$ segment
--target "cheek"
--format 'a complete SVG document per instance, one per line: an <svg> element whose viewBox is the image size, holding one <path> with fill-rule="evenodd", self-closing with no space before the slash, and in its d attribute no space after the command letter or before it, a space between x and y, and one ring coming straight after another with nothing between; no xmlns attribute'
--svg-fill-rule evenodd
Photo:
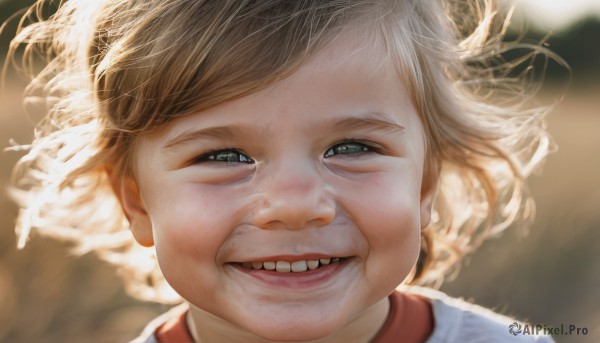
<svg viewBox="0 0 600 343"><path fill-rule="evenodd" d="M420 178L417 173L386 173L371 176L353 187L346 187L345 207L351 217L368 243L369 249L366 266L367 270L367 277L394 288L405 278L412 268L418 256L420 244Z"/></svg>
<svg viewBox="0 0 600 343"><path fill-rule="evenodd" d="M218 287L218 282L211 276L216 274L219 267L217 258L219 250L231 233L235 225L235 200L223 193L210 188L191 184L181 186L163 187L159 201L148 204L148 208L152 223L158 260L166 278L173 287L183 295L187 294L186 285L205 286L204 291L211 292L213 288ZM199 280L190 280L197 277ZM200 273L190 273L195 271Z"/></svg>
<svg viewBox="0 0 600 343"><path fill-rule="evenodd" d="M368 222L365 226L364 233L367 238L370 249L368 265L372 278L378 279L382 283L394 288L403 281L410 272L417 260L420 247L419 202L420 196L419 187L413 187L416 182L412 184L404 183L395 187L387 187L380 190L379 203L373 198L372 218L367 218Z"/></svg>
<svg viewBox="0 0 600 343"><path fill-rule="evenodd" d="M364 200L368 215L363 218L364 224L359 224L371 247L372 253L391 255L412 259L413 246L418 245L419 231L419 189L413 185L418 183L392 182L382 182L382 186L369 192L365 190L362 194L370 193Z"/></svg>
<svg viewBox="0 0 600 343"><path fill-rule="evenodd" d="M416 173L381 173L367 176L361 180L338 188L343 194L341 198L351 217L365 230L372 234L373 238L398 235L406 231L418 231L420 204L420 186L421 180Z"/></svg>

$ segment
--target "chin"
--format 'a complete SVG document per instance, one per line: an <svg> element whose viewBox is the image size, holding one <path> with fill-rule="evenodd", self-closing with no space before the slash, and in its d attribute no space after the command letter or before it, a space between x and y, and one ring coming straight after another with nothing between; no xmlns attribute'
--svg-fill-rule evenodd
<svg viewBox="0 0 600 343"><path fill-rule="evenodd" d="M315 332L311 329L297 327L292 330L281 330L269 331L264 333L260 332L251 332L255 335L261 338L270 342L288 342L290 343L295 342L297 343L314 341L318 340L330 335L332 332Z"/></svg>
<svg viewBox="0 0 600 343"><path fill-rule="evenodd" d="M299 320L287 321L281 324L280 320L272 321L266 325L256 325L256 323L249 323L244 327L252 334L269 341L276 342L303 342L317 340L328 336L341 329L343 323L309 321L298 319Z"/></svg>

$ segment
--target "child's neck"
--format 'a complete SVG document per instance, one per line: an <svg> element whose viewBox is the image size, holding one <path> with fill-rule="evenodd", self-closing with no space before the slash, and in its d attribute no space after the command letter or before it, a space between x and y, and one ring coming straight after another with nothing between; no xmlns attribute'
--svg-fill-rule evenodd
<svg viewBox="0 0 600 343"><path fill-rule="evenodd" d="M197 343L223 342L234 343L269 343L271 342L255 335L220 318L190 304L190 308L187 318L187 324L194 340ZM353 320L347 323L343 328L324 338L312 341L309 343L337 343L341 342L354 343L366 343L372 340L386 321L390 309L389 299L386 297L367 309Z"/></svg>

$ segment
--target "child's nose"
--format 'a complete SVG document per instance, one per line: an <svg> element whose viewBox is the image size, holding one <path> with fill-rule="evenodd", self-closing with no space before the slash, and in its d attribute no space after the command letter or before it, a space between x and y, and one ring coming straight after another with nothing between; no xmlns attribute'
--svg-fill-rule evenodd
<svg viewBox="0 0 600 343"><path fill-rule="evenodd" d="M263 191L253 215L254 225L264 229L273 229L282 228L296 230L311 226L323 226L328 224L334 219L336 211L336 203L327 185L315 168L300 167L298 162L287 166L280 166L270 175L265 177L261 190Z"/></svg>

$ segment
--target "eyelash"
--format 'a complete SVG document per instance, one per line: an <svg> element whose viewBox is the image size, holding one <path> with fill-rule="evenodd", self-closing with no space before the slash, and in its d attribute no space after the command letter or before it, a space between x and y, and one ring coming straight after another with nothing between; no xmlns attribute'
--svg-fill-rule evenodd
<svg viewBox="0 0 600 343"><path fill-rule="evenodd" d="M250 164L254 163L254 160L253 160L245 154L237 149L233 148L226 148L222 149L213 150L207 153L200 156L192 161L195 163L207 162L211 162L215 163L224 162L228 165L239 164L239 163ZM216 156L221 153L229 153L227 154L235 153L237 157L237 161L218 159Z"/></svg>
<svg viewBox="0 0 600 343"><path fill-rule="evenodd" d="M248 164L253 164L254 160L239 150L234 148L224 148L211 151L198 157L199 158L194 159L193 163L211 162L224 162L228 165L232 165L241 163ZM379 149L374 147L373 145L358 139L347 139L335 144L326 150L324 154L324 158L328 158L340 155L361 155L375 152L379 152ZM361 146L362 151L346 153L340 153L334 154L334 150L349 145ZM236 154L237 160L233 161L224 159L220 159L216 156L222 153L232 154L231 153Z"/></svg>

